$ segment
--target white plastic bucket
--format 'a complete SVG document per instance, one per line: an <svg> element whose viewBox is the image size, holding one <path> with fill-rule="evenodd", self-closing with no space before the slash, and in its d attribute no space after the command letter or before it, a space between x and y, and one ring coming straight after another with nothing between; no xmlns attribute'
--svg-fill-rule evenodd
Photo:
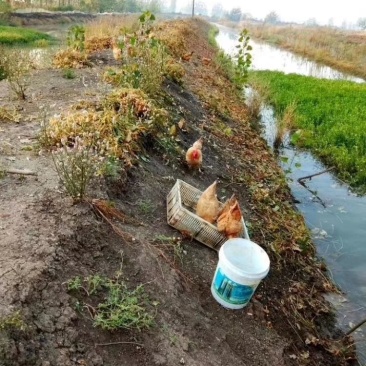
<svg viewBox="0 0 366 366"><path fill-rule="evenodd" d="M240 309L247 305L261 281L268 273L270 265L270 261L266 252L258 245L250 240L239 238L230 239L223 244L219 252L219 260L211 286L211 292L214 298L223 306L230 309Z"/></svg>

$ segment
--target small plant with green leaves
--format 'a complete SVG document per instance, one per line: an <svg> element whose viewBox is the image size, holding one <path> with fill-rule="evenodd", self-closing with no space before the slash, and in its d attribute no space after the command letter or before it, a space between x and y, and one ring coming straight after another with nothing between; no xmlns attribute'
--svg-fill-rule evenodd
<svg viewBox="0 0 366 366"><path fill-rule="evenodd" d="M124 33L123 40L118 43L122 50L124 62L120 71L110 72L104 76L106 80L118 85L130 88L139 88L150 95L155 95L160 91L162 83L164 79L165 66L167 65L167 54L164 45L158 40L154 36L152 32L152 27L156 17L150 12L146 10L139 18L139 28L136 32ZM175 70L177 78L179 76L179 70Z"/></svg>
<svg viewBox="0 0 366 366"><path fill-rule="evenodd" d="M277 149L282 145L286 135L287 134L294 128L296 119L297 119L296 114L296 104L293 100L288 106L287 105L283 113L281 118L279 120L276 127L277 127L276 134L274 142L274 148Z"/></svg>
<svg viewBox="0 0 366 366"><path fill-rule="evenodd" d="M102 169L102 174L103 176L108 178L112 181L115 181L119 179L123 170L120 160L112 156L111 156L106 159Z"/></svg>
<svg viewBox="0 0 366 366"><path fill-rule="evenodd" d="M249 73L249 69L252 63L252 56L250 52L252 50L252 46L249 43L250 39L249 34L247 29L243 29L240 34L238 41L240 43L236 47L238 51L236 55L235 82L241 87L245 87L247 85Z"/></svg>
<svg viewBox="0 0 366 366"><path fill-rule="evenodd" d="M41 48L45 48L49 47L50 43L50 41L46 39L38 39L40 40L36 40L34 44L36 48L37 47Z"/></svg>
<svg viewBox="0 0 366 366"><path fill-rule="evenodd" d="M229 79L230 81L234 82L235 80L235 76L236 68L232 58L230 55L221 50L219 50L216 55L215 58L216 64L223 70Z"/></svg>
<svg viewBox="0 0 366 366"><path fill-rule="evenodd" d="M76 51L80 51L80 52L84 51L85 47L85 27L79 25L75 25L69 29L67 37L67 41L68 47Z"/></svg>
<svg viewBox="0 0 366 366"><path fill-rule="evenodd" d="M12 330L15 329L24 331L27 327L19 310L3 318L0 318L0 331Z"/></svg>
<svg viewBox="0 0 366 366"><path fill-rule="evenodd" d="M135 329L140 330L153 326L153 316L147 310L148 300L145 294L143 284L131 290L121 278L123 272L119 271L114 278L110 278L103 276L97 274L83 278L77 277L68 281L67 286L69 291L77 292L82 289L84 294L88 297L88 302L83 302L79 299L77 303L78 308L81 312L85 308L94 310L91 313L94 326L107 330L126 329ZM94 301L100 301L94 306ZM93 302L92 306L89 302Z"/></svg>
<svg viewBox="0 0 366 366"><path fill-rule="evenodd" d="M164 235L158 235L154 240L154 244L158 246L165 251L171 253L174 259L174 261L178 260L183 265L184 251L182 244L182 239L179 237L168 237Z"/></svg>
<svg viewBox="0 0 366 366"><path fill-rule="evenodd" d="M73 79L77 76L76 75L73 69L68 68L64 68L66 69L63 69L63 78L68 79Z"/></svg>
<svg viewBox="0 0 366 366"><path fill-rule="evenodd" d="M70 279L67 283L67 287L68 291L76 291L83 287L82 281L81 277L77 276L72 279Z"/></svg>
<svg viewBox="0 0 366 366"><path fill-rule="evenodd" d="M154 207L152 201L148 199L143 199L145 200L139 200L138 205L139 209L143 214L148 215L152 214L154 210Z"/></svg>

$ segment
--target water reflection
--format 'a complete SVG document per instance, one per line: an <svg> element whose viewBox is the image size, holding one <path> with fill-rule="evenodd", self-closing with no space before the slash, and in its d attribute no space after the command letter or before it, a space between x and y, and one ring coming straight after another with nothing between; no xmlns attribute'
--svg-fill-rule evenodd
<svg viewBox="0 0 366 366"><path fill-rule="evenodd" d="M320 65L315 62L307 60L290 52L282 50L270 45L256 42L251 39L250 43L253 47L252 54L253 59L252 70L272 70L281 71L285 73L293 73L320 78L333 79L339 79L360 82L364 82L363 79L351 76L338 71L326 66ZM231 55L234 55L236 51L235 47L238 43L238 33L228 28L217 24L220 31L217 37L217 41L221 48L227 53Z"/></svg>

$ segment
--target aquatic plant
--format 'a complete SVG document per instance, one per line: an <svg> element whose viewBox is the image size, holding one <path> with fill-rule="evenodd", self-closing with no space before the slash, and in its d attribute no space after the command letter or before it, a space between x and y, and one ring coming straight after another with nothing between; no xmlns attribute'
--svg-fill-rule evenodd
<svg viewBox="0 0 366 366"><path fill-rule="evenodd" d="M335 166L340 177L348 182L360 191L366 192L366 132L363 124L366 119L366 106L364 102L366 95L366 85L347 81L319 79L294 74L286 75L280 72L264 71L256 71L251 74L257 81L268 84L270 91L269 100L274 107L280 119L291 104L296 104L296 115L292 115L292 122L297 130L292 136L292 142L301 147L310 149L325 162Z"/></svg>

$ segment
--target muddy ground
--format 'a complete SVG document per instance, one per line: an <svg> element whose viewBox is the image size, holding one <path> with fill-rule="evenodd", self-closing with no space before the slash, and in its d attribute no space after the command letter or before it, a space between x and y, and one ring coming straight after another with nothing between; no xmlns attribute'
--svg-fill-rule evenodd
<svg viewBox="0 0 366 366"><path fill-rule="evenodd" d="M299 270L289 266L287 270L275 265L257 291L249 306L237 311L225 309L214 300L210 292L210 286L218 259L217 252L181 234L166 223L166 196L178 178L202 190L219 177L219 198L223 200L234 192L238 195L247 223L254 223L258 214L248 200L248 187L232 180L233 167L244 172L250 168L240 156L235 138L226 140L212 130L212 109L193 91L204 79L195 78L195 68L199 67L201 58L212 56L207 49L200 49L198 42L193 59L183 66L188 70L183 86L166 81L163 88L167 95L167 108L176 123L183 117L187 122L187 129L179 132L180 147L185 150L201 135L205 139L203 172L193 174L185 165L182 157L171 159L155 144L147 144L137 164L125 172L116 180L95 181L88 197L109 200L125 215L126 221L113 223L119 229L118 233L87 203L74 204L61 188L49 153L40 148L38 140L42 111L50 115L66 111L78 101L99 99L111 89L100 77L105 67L114 63L110 49L102 52L92 68L76 70L76 79L63 79L62 71L49 68L36 71L31 75L27 101L12 101L6 81L0 82L0 106L15 105L22 117L19 123L0 121L0 163L2 168L31 169L37 176L6 174L0 181L0 320L20 311L22 326L0 326L0 365L25 366L116 365L218 365L341 365L344 361L311 344L298 348L297 332L271 304L280 302L290 278ZM93 327L90 312L76 306L83 297L67 290L67 281L76 276L99 274L112 277L122 268L124 280L131 289L142 283L149 298L148 311L154 315L154 326L146 331L128 330L108 331ZM180 237L182 249L180 258L160 244L159 237ZM249 153L264 156L275 166L275 158L258 135L255 145L258 150ZM239 119L221 115L220 119L235 130L237 138L242 137ZM258 232L253 232L254 240L266 247L267 240ZM336 334L330 323L323 331ZM292 196L286 192L287 205L292 206Z"/></svg>

